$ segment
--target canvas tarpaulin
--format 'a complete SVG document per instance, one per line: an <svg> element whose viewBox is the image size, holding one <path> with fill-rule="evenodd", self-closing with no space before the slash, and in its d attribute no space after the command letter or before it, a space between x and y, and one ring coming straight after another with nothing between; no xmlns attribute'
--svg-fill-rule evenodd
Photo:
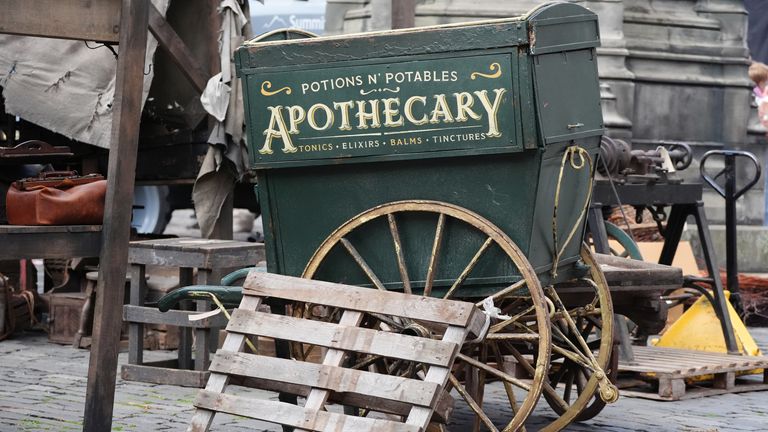
<svg viewBox="0 0 768 432"><path fill-rule="evenodd" d="M92 42L7 35L0 35L0 85L5 102L6 112L75 140L103 148L109 149L113 99L115 88L116 58L108 48ZM157 45L156 40L150 35L147 48L144 84L144 101L147 96L153 76L151 65ZM164 14L171 0L152 0L153 4ZM115 50L119 53L119 46L114 46Z"/></svg>
<svg viewBox="0 0 768 432"><path fill-rule="evenodd" d="M225 201L233 191L235 182L241 179L247 168L248 157L244 133L244 106L240 80L235 76L234 63L234 51L251 35L247 0L241 3L235 0L222 0L220 6L221 22L221 31L219 42L221 65L221 72L210 79L201 99L203 107L218 120L208 140L210 145L193 188L193 199L198 220L203 237L210 237ZM220 121L224 111L227 115Z"/></svg>

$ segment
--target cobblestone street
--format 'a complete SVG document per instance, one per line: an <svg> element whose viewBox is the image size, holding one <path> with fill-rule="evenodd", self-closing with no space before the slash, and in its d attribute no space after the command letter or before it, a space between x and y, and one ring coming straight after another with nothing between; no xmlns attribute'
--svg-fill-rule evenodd
<svg viewBox="0 0 768 432"><path fill-rule="evenodd" d="M81 429L88 362L88 351L48 343L46 338L40 334L28 333L0 343L0 431L73 431ZM649 431L711 432L716 431L763 431L768 429L768 396L764 391L711 397L671 403L623 397L616 404L609 406L594 420L569 427L569 431ZM184 431L191 415L196 389L122 381L118 379L113 424L113 431ZM280 431L277 426L219 414L214 423L213 431ZM510 411L501 386L492 386L486 394L486 402L500 407L494 415L502 419ZM550 419L551 412L542 399L528 423L528 431L536 430ZM468 430L470 411L458 401L450 431ZM768 329L751 329L764 351L768 342ZM170 357L172 353L147 351L145 357L149 360ZM127 362L127 354L120 355L120 364ZM264 392L264 398L275 398L274 394Z"/></svg>

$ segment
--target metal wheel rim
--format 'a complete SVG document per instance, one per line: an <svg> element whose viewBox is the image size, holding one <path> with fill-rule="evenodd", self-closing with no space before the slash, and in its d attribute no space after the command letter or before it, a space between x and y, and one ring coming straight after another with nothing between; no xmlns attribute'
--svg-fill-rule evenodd
<svg viewBox="0 0 768 432"><path fill-rule="evenodd" d="M346 234L377 218L404 212L427 212L449 217L468 224L477 229L490 238L503 250L518 269L530 292L532 303L546 306L536 307L534 311L539 326L537 355L532 382L526 398L522 401L514 416L503 430L510 431L519 429L536 406L546 380L546 375L549 365L551 339L549 331L549 317L544 294L534 270L522 252L506 234L488 220L477 214L459 206L444 202L423 200L408 200L383 204L360 213L343 224L324 240L310 259L301 277L312 279L326 256L343 239Z"/></svg>
<svg viewBox="0 0 768 432"><path fill-rule="evenodd" d="M611 365L611 356L613 349L613 311L609 288L603 273L592 252L586 246L582 246L581 253L581 258L590 268L590 277L595 282L597 294L600 304L602 321L600 347L596 359L603 371L607 372ZM559 408L545 392L544 396L548 403L560 416L554 421L541 430L551 432L561 430L574 421L582 421L595 416L605 405L598 393L599 380L593 373L576 399L566 411Z"/></svg>

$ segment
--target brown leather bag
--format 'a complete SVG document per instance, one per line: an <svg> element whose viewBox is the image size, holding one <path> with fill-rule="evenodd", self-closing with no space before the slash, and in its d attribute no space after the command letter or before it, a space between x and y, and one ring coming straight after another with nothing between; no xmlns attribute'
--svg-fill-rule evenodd
<svg viewBox="0 0 768 432"><path fill-rule="evenodd" d="M102 175L92 174L85 176L78 176L75 171L41 173L39 177L20 180L13 183L7 192L6 201L8 223L12 225L79 225L102 224L104 212L104 203L106 191L106 181Z"/></svg>

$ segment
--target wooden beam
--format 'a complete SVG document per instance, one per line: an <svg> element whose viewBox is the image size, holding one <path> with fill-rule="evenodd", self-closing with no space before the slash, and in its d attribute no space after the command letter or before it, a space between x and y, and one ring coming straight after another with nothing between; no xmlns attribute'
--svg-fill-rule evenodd
<svg viewBox="0 0 768 432"><path fill-rule="evenodd" d="M202 93L207 83L209 76L204 69L196 59L191 51L154 5L151 5L149 12L149 30L158 41L159 45L167 52L174 63L193 86L198 93Z"/></svg>
<svg viewBox="0 0 768 432"><path fill-rule="evenodd" d="M120 25L120 51L117 64L116 82L108 168L107 189L99 272L88 377L83 429L86 432L98 432L111 430L117 364L121 326L132 209L132 203L142 102L145 58L150 0L122 0L122 11Z"/></svg>
<svg viewBox="0 0 768 432"><path fill-rule="evenodd" d="M31 36L71 39L114 43L119 41L121 0L34 0L0 0L0 33L4 33Z"/></svg>

